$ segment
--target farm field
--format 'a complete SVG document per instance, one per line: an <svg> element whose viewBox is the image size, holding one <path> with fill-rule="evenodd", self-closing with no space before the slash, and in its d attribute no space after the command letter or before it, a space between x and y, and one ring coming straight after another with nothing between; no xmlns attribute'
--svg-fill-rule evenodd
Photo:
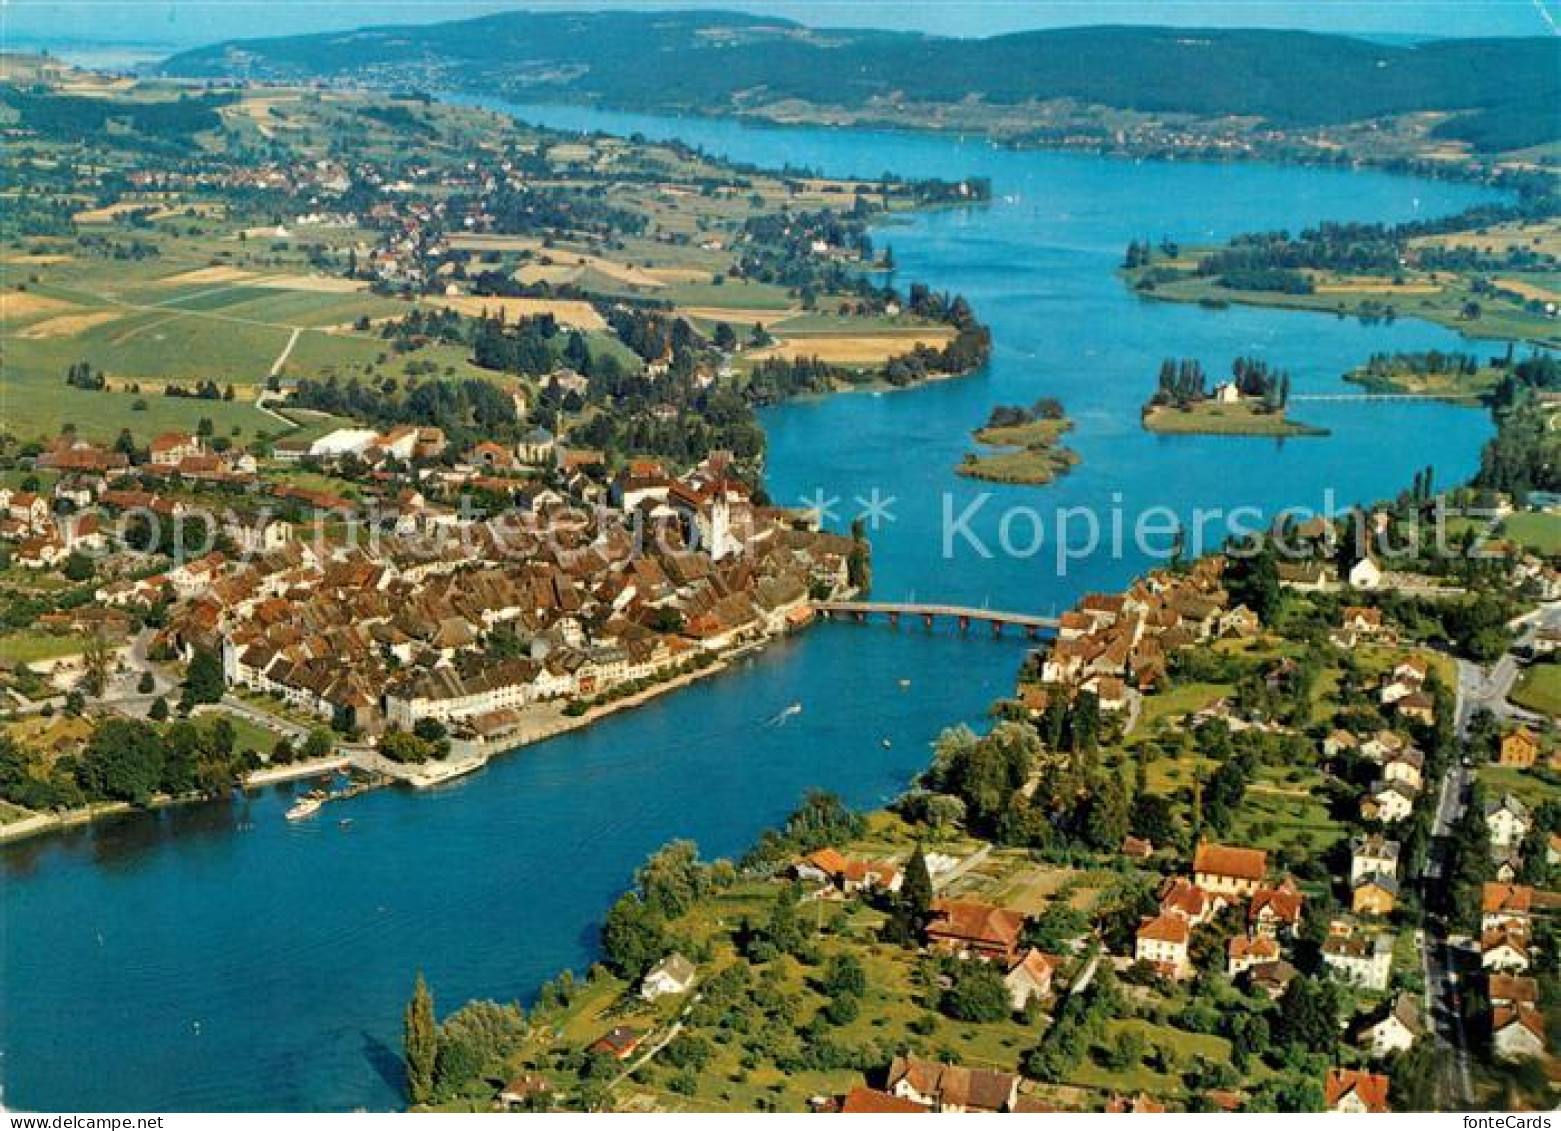
<svg viewBox="0 0 1561 1131"><path fill-rule="evenodd" d="M750 360L781 358L789 360L815 357L825 362L850 367L879 367L893 357L910 352L919 344L938 348L953 339L953 331L946 327L919 327L898 333L874 333L786 334L777 344L750 352L745 356Z"/></svg>

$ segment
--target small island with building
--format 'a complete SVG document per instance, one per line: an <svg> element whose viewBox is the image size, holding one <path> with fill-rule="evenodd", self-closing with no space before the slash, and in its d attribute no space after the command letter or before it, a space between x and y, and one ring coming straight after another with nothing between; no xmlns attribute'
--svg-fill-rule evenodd
<svg viewBox="0 0 1561 1131"><path fill-rule="evenodd" d="M993 409L986 424L974 432L974 439L989 450L983 453L968 452L957 470L958 474L974 479L1020 485L1044 485L1069 472L1080 461L1077 453L1060 444L1061 437L1072 429L1073 423L1065 417L1063 407L1056 398L1042 398L1031 407L1002 405Z"/></svg>
<svg viewBox="0 0 1561 1131"><path fill-rule="evenodd" d="M1273 367L1261 359L1239 357L1232 362L1232 379L1209 387L1202 363L1196 359L1166 359L1161 364L1156 391L1142 409L1142 427L1148 431L1169 434L1230 435L1276 437L1328 435L1327 430L1289 419L1286 413L1290 395L1290 373Z"/></svg>

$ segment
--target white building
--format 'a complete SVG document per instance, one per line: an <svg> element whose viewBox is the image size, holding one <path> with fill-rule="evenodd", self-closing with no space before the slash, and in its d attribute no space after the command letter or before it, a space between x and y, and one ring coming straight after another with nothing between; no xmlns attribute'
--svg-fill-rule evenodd
<svg viewBox="0 0 1561 1131"><path fill-rule="evenodd" d="M1525 805L1511 794L1504 794L1500 799L1486 803L1485 818L1493 850L1505 850L1517 848L1526 836L1531 824L1530 814Z"/></svg>
<svg viewBox="0 0 1561 1131"><path fill-rule="evenodd" d="M267 516L252 518L231 517L224 521L221 528L222 534L229 539L240 553L247 555L265 554L282 549L292 538L295 531L291 523Z"/></svg>
<svg viewBox="0 0 1561 1131"><path fill-rule="evenodd" d="M673 953L654 966L645 976L642 982L640 993L645 1000L652 1001L664 996L686 993L697 981L697 969L690 960L678 953Z"/></svg>
<svg viewBox="0 0 1561 1131"><path fill-rule="evenodd" d="M349 454L358 455L375 445L379 438L379 434L376 430L344 428L335 430L315 440L309 447L309 455L321 458L339 458Z"/></svg>
<svg viewBox="0 0 1561 1131"><path fill-rule="evenodd" d="M1498 1059L1509 1062L1543 1057L1546 1051L1546 1038L1543 1017L1538 1008L1528 1002L1515 1005L1499 1006L1493 1010L1492 1023L1493 1048Z"/></svg>
<svg viewBox="0 0 1561 1131"><path fill-rule="evenodd" d="M1375 1058L1380 1059L1409 1050L1425 1032L1418 1003L1413 994L1404 991L1398 995L1391 1010L1379 1020L1365 1027L1359 1035L1359 1043Z"/></svg>
<svg viewBox="0 0 1561 1131"><path fill-rule="evenodd" d="M1367 556L1358 560L1349 570L1346 579L1348 584L1356 589L1369 590L1376 589L1382 582L1382 572L1373 559Z"/></svg>
<svg viewBox="0 0 1561 1131"><path fill-rule="evenodd" d="M1351 842L1350 887L1354 887L1365 877L1373 875L1385 875L1397 879L1400 844L1377 834L1355 836Z"/></svg>
<svg viewBox="0 0 1561 1131"><path fill-rule="evenodd" d="M1329 938L1321 948L1324 965L1345 983L1366 989L1380 991L1387 990L1391 968L1393 938L1385 934L1353 934Z"/></svg>

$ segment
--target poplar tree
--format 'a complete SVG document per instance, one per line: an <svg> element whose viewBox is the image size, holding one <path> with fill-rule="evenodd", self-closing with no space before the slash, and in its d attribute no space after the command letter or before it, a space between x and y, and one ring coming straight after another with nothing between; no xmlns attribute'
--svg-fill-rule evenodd
<svg viewBox="0 0 1561 1131"><path fill-rule="evenodd" d="M919 843L907 864L901 895L918 922L930 912L934 891L930 874L922 847Z"/></svg>
<svg viewBox="0 0 1561 1131"><path fill-rule="evenodd" d="M424 1104L433 1096L435 1063L438 1041L433 998L420 971L416 978L413 996L406 1009L404 1021L404 1056L409 1098L413 1104Z"/></svg>

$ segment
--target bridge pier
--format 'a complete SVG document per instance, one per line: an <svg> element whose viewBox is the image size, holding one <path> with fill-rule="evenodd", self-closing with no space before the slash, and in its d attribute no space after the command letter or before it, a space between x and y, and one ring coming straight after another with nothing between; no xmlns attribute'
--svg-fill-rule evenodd
<svg viewBox="0 0 1561 1131"><path fill-rule="evenodd" d="M993 636L998 637L1002 636L1003 625L1003 621L994 618L990 623Z"/></svg>
<svg viewBox="0 0 1561 1131"><path fill-rule="evenodd" d="M930 631L932 629L934 618L932 614L928 613L924 613L921 615L924 627L924 628Z"/></svg>
<svg viewBox="0 0 1561 1131"><path fill-rule="evenodd" d="M857 623L865 623L867 616L866 612L859 611L854 614Z"/></svg>
<svg viewBox="0 0 1561 1131"><path fill-rule="evenodd" d="M968 631L970 623L970 617L966 615L960 615L958 618L958 625L959 629L962 633Z"/></svg>
<svg viewBox="0 0 1561 1131"><path fill-rule="evenodd" d="M888 615L889 622L891 627L898 628L899 626L900 615L898 611L891 611Z"/></svg>

